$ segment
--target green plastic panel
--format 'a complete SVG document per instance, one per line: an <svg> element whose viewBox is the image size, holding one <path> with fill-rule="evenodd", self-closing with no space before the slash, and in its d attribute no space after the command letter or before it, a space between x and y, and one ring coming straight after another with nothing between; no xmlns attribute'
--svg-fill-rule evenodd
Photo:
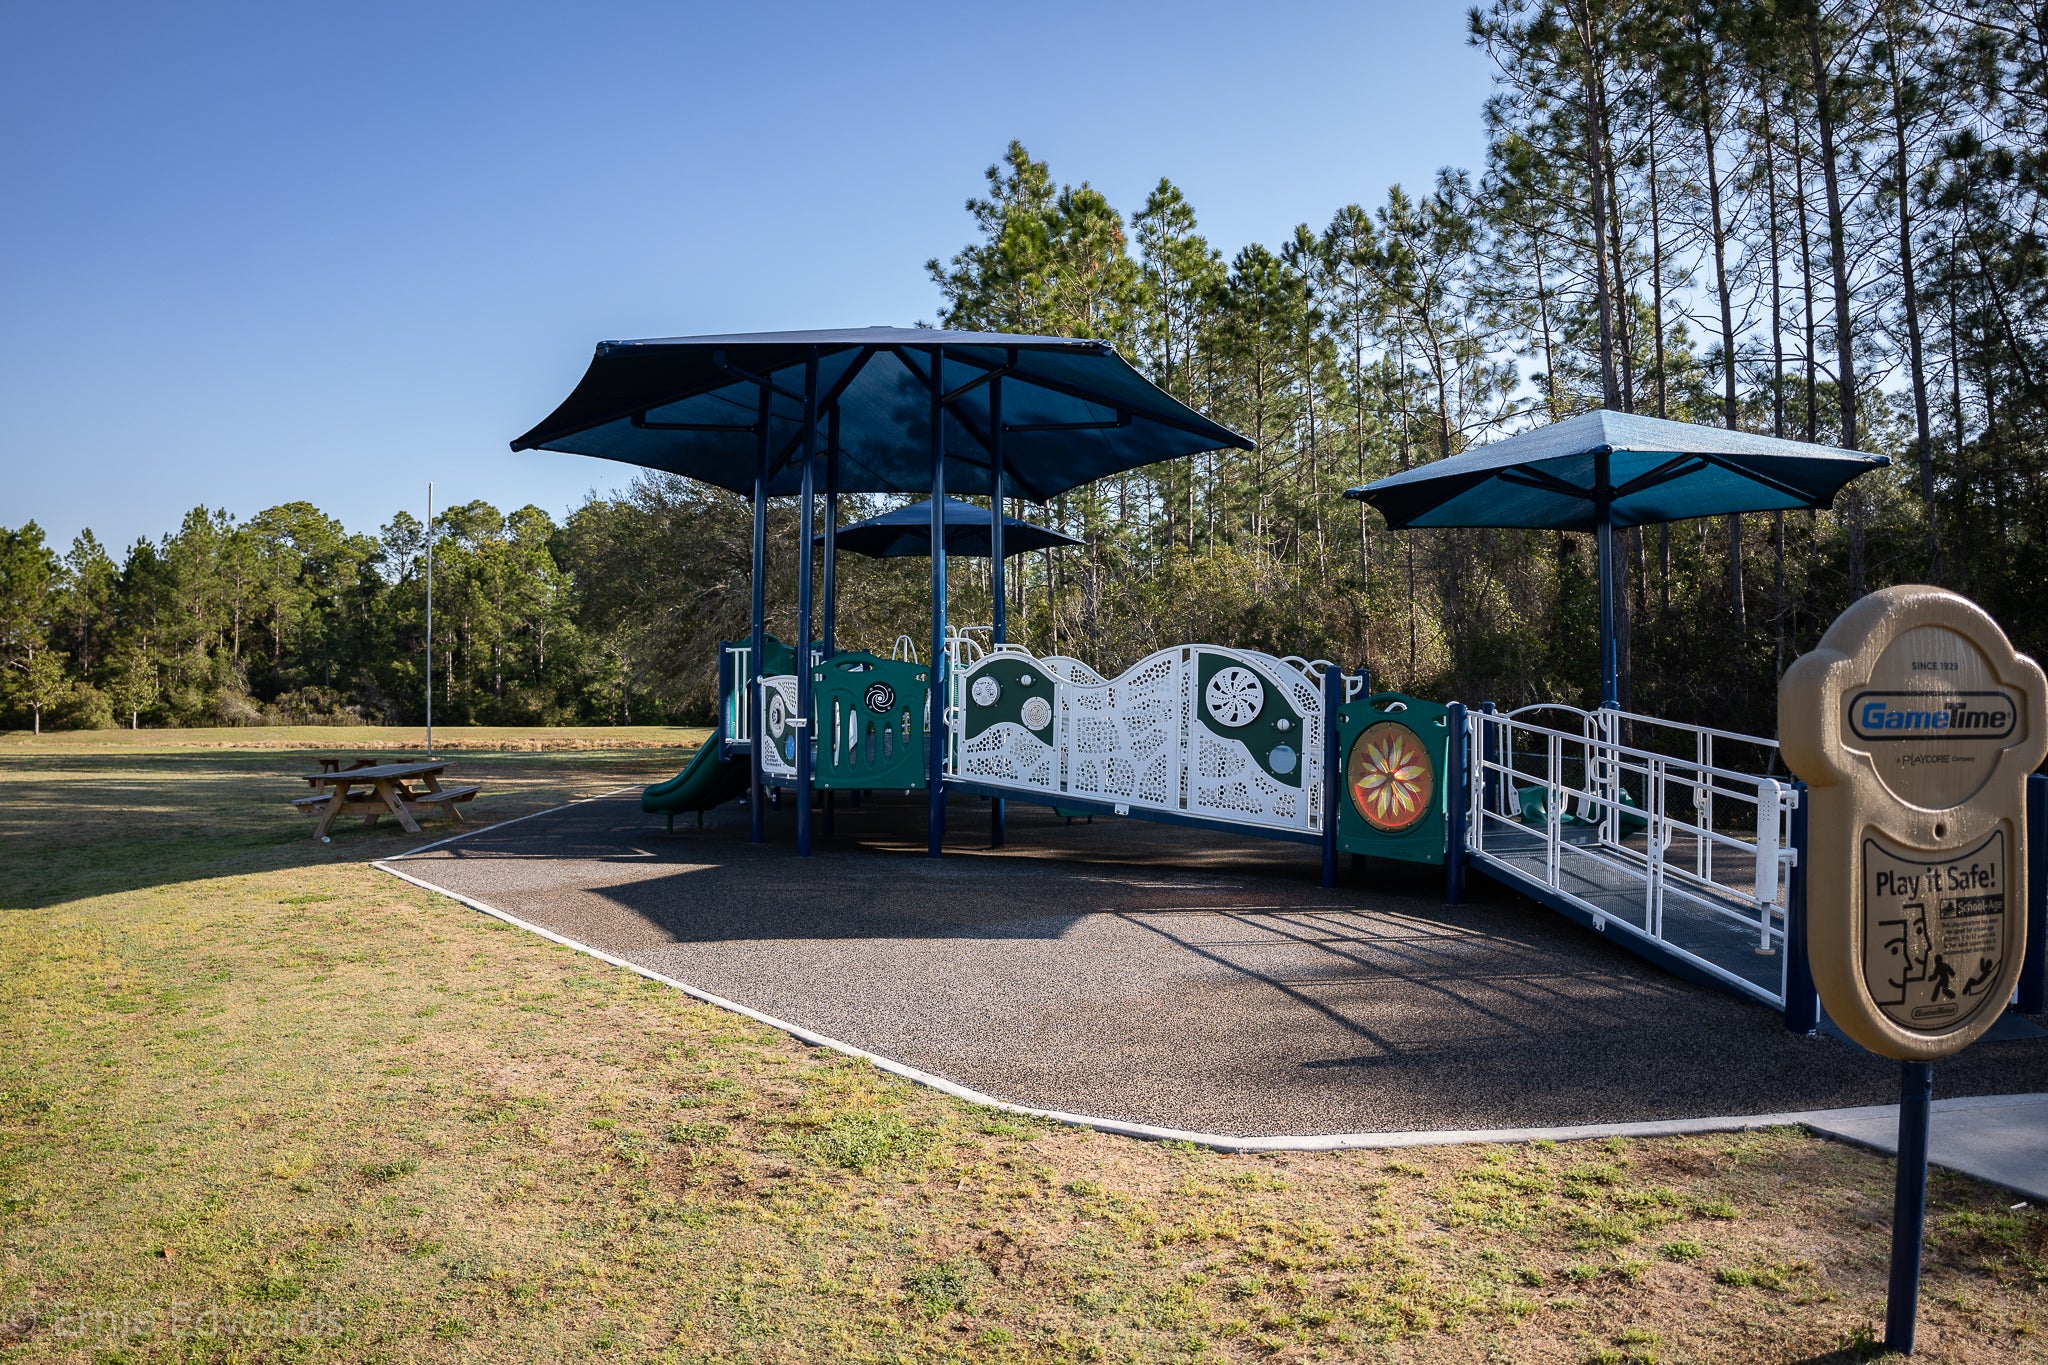
<svg viewBox="0 0 2048 1365"><path fill-rule="evenodd" d="M1352 701L1339 709L1337 726L1340 785L1337 844L1342 851L1441 866L1446 856L1449 734L1445 705L1397 693L1385 692Z"/></svg>
<svg viewBox="0 0 2048 1365"><path fill-rule="evenodd" d="M1257 710L1247 722L1234 726L1221 723L1208 707L1209 687L1218 673L1231 668L1247 674L1253 672L1231 656L1205 651L1199 654L1193 705L1197 722L1221 738L1236 740L1244 744L1262 771L1279 784L1300 788L1303 779L1305 723L1302 714L1274 687L1253 673L1258 683L1239 694Z"/></svg>
<svg viewBox="0 0 2048 1365"><path fill-rule="evenodd" d="M837 653L813 670L813 701L817 716L817 752L813 783L820 789L922 790L927 786L928 734L926 718L930 671L922 664L883 659L865 652Z"/></svg>
<svg viewBox="0 0 2048 1365"><path fill-rule="evenodd" d="M976 665L967 689L963 739L971 739L995 724L1006 722L1021 725L1050 745L1056 735L1055 680L1027 656L1001 655ZM1031 718L1043 722L1036 727L1026 726L1025 706L1034 697L1043 704L1032 710Z"/></svg>

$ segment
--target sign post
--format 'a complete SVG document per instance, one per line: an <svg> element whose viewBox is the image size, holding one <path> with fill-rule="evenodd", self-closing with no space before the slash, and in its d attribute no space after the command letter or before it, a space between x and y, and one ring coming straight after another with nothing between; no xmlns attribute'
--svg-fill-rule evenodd
<svg viewBox="0 0 2048 1365"><path fill-rule="evenodd" d="M1807 950L1815 985L1828 1013L1857 1044L1903 1063L1886 1347L1905 1355L1913 1351L1924 1212L1933 1060L1953 1054L1981 1035L2000 1015L2022 968L2026 934L2026 782L2048 750L2048 683L2036 662L2015 652L2001 628L1977 605L1953 593L1925 586L1897 586L1866 596L1838 617L1816 648L1789 668L1779 687L1779 740L1788 768L1807 783Z"/></svg>

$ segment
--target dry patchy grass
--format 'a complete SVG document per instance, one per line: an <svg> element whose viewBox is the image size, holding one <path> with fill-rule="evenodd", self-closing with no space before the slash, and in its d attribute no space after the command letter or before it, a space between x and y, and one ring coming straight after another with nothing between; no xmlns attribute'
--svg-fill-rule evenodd
<svg viewBox="0 0 2048 1365"><path fill-rule="evenodd" d="M0 1357L27 1360L1025 1360L1804 1361L1862 1359L1882 1310L1890 1163L1792 1131L1670 1140L1251 1157L1095 1135L971 1108L704 1006L379 874L360 860L409 845L396 831L351 832L322 850L272 797L277 757L231 752L149 758L57 754L0 766ZM2048 1221L1970 1180L1937 1179L1923 1325L1927 1360L2039 1359ZM502 816L673 770L673 755L477 755L458 770L488 783L478 814ZM157 813L135 824L101 793L113 781Z"/></svg>

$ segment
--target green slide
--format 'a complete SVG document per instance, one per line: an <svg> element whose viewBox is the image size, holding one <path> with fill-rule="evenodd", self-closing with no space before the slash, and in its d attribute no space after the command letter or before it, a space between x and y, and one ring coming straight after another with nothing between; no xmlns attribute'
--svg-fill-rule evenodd
<svg viewBox="0 0 2048 1365"><path fill-rule="evenodd" d="M745 791L748 774L747 762L743 756L734 762L720 758L720 747L715 733L700 747L691 761L675 778L647 787L643 792L641 803L643 812L671 814L688 811L703 811L739 796Z"/></svg>

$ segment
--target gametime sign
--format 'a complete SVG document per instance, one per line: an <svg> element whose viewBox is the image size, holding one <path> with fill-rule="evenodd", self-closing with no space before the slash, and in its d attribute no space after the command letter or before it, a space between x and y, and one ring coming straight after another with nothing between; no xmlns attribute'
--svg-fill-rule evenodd
<svg viewBox="0 0 2048 1365"><path fill-rule="evenodd" d="M1927 1060L1952 1054L1980 1035L2000 1015L2020 970L2025 932L2025 781L2048 749L2048 683L2034 661L2016 654L1999 626L1970 600L1934 587L1899 586L1866 596L1843 613L1815 649L1788 669L1780 688L1780 744L1789 769L1808 783L1808 939L1813 978L1830 1016L1855 1040L1873 1052L1905 1060Z"/></svg>

